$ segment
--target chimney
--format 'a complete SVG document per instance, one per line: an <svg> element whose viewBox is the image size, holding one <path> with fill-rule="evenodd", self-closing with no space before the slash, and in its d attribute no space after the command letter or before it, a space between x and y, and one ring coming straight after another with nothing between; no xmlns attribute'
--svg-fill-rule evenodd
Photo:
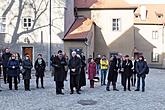
<svg viewBox="0 0 165 110"><path fill-rule="evenodd" d="M147 16L147 11L146 6L141 6L140 9L141 20L144 20L142 21L146 20Z"/></svg>

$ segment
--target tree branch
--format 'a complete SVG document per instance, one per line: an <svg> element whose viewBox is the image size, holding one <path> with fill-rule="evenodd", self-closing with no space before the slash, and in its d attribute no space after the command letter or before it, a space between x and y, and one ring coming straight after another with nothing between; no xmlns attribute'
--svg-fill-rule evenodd
<svg viewBox="0 0 165 110"><path fill-rule="evenodd" d="M50 25L42 25L44 26L37 27L32 29L32 28L29 30L21 32L18 34L16 35L19 36L33 32L38 29L40 29L48 26Z"/></svg>
<svg viewBox="0 0 165 110"><path fill-rule="evenodd" d="M6 17L6 16L11 9L15 1L16 0L11 0L11 1L5 11L3 12L2 17Z"/></svg>

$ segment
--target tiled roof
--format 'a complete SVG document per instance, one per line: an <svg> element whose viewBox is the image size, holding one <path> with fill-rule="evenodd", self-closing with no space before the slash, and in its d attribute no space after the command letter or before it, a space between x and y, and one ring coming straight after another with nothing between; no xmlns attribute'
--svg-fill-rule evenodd
<svg viewBox="0 0 165 110"><path fill-rule="evenodd" d="M92 24L93 26L93 21L91 19L87 18L77 18L73 25L71 27L68 33L65 35L64 40L65 41L71 40L74 41L75 40L76 41L87 40L88 34L91 30Z"/></svg>
<svg viewBox="0 0 165 110"><path fill-rule="evenodd" d="M137 6L129 4L124 0L75 0L75 7L80 8L88 8L92 9L97 8L101 9L106 8L120 8L118 9L123 8L137 8Z"/></svg>
<svg viewBox="0 0 165 110"><path fill-rule="evenodd" d="M134 23L137 24L164 24L165 22L165 4L146 4L144 5L140 5L135 12L135 16ZM145 20L141 20L141 19L140 15L141 17L140 8L141 6L145 6L146 8L147 13L146 14L146 18ZM137 18L135 17L138 16Z"/></svg>

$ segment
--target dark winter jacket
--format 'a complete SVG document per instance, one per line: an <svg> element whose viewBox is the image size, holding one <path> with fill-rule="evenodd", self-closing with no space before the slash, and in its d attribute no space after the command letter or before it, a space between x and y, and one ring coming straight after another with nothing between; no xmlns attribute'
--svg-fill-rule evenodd
<svg viewBox="0 0 165 110"><path fill-rule="evenodd" d="M145 61L138 61L136 65L136 70L138 78L139 77L145 77L146 75L145 70L146 72L147 64Z"/></svg>
<svg viewBox="0 0 165 110"><path fill-rule="evenodd" d="M73 56L69 61L69 65L70 73L71 75L75 75L80 74L81 62L80 57L79 59L76 55L73 59ZM70 69L75 69L77 71L74 72Z"/></svg>
<svg viewBox="0 0 165 110"><path fill-rule="evenodd" d="M34 65L36 72L36 77L44 77L44 74L46 65L45 61L41 58L42 62L40 65L38 62L38 58L35 62L35 67Z"/></svg>
<svg viewBox="0 0 165 110"><path fill-rule="evenodd" d="M22 65L24 72L23 70L22 76L23 74L23 79L31 79L31 70L33 66L31 61L29 60L25 60L27 59L23 60Z"/></svg>
<svg viewBox="0 0 165 110"><path fill-rule="evenodd" d="M54 60L52 60L52 66L54 67L55 71L54 77L54 81L64 81L65 79L65 66L67 65L66 61L64 57L63 56L61 60L57 55L56 57L55 55Z"/></svg>
<svg viewBox="0 0 165 110"><path fill-rule="evenodd" d="M131 60L128 60L128 63L125 59L125 61L123 61L123 65L122 65L124 69L124 73L123 74L128 77L131 77L133 73L132 69L133 65Z"/></svg>
<svg viewBox="0 0 165 110"><path fill-rule="evenodd" d="M117 70L118 70L117 59L115 56L111 62L110 60L110 64L108 76L108 81L111 81L116 82L117 80L118 73Z"/></svg>
<svg viewBox="0 0 165 110"><path fill-rule="evenodd" d="M8 71L8 73L7 71L8 76L12 76L13 77L18 76L19 62L17 60L13 59L11 61L10 59L7 65Z"/></svg>
<svg viewBox="0 0 165 110"><path fill-rule="evenodd" d="M10 53L4 53L2 56L2 61L3 67L7 67L8 62L10 57L11 57L12 54Z"/></svg>

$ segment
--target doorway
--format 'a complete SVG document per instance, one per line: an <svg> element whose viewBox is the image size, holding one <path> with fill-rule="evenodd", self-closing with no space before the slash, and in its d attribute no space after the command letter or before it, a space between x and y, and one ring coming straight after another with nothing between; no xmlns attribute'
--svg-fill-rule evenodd
<svg viewBox="0 0 165 110"><path fill-rule="evenodd" d="M33 47L22 47L22 57L24 57L27 53L30 57L30 60L33 61Z"/></svg>

